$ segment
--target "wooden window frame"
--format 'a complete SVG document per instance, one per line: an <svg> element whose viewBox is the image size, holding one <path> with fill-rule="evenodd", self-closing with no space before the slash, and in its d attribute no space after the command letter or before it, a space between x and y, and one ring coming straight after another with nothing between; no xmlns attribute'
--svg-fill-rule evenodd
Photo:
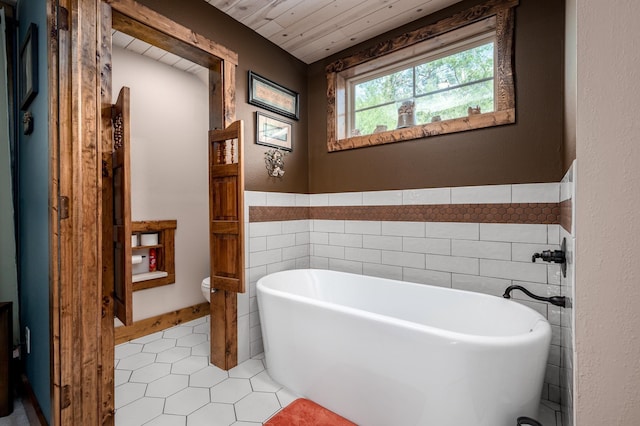
<svg viewBox="0 0 640 426"><path fill-rule="evenodd" d="M327 90L327 150L331 152L392 143L440 135L515 123L516 118L514 72L514 46L513 42L514 24L514 8L519 4L519 0L491 0L429 25L380 43L353 55L338 60L326 66ZM365 67L374 67L377 61L423 42L440 43L440 39L445 39L454 31L468 27L495 16L496 45L495 104L495 111L442 121L424 124L367 135L347 137L347 111L346 96L347 86L346 79L354 74L355 70Z"/></svg>

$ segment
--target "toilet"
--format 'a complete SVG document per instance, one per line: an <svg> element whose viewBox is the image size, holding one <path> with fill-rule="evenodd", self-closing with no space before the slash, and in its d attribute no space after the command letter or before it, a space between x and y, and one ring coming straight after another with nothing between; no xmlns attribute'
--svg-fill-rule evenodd
<svg viewBox="0 0 640 426"><path fill-rule="evenodd" d="M211 292L210 285L210 277L206 277L202 282L201 285L201 290L203 295L208 302L210 302L210 296ZM216 291L214 288L214 292Z"/></svg>

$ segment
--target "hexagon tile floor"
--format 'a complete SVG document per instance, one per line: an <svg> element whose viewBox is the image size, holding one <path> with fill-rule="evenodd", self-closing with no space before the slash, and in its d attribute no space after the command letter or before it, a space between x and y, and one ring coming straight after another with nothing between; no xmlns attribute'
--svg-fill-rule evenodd
<svg viewBox="0 0 640 426"><path fill-rule="evenodd" d="M115 349L115 426L259 426L298 397L272 380L266 373L263 356L258 356L244 362L227 372L209 364L209 316L202 318L118 345ZM560 406L543 400L540 407L540 420L546 426L560 426Z"/></svg>
<svg viewBox="0 0 640 426"><path fill-rule="evenodd" d="M157 426L219 426L253 426L260 425L298 397L270 379L260 356L246 361L227 372L209 364L209 316L115 346L115 422L117 426L136 426L140 425Z"/></svg>

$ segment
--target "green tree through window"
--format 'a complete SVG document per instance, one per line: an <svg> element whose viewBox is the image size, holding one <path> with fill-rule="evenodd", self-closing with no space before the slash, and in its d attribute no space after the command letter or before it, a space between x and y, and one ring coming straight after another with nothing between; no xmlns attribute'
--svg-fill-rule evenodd
<svg viewBox="0 0 640 426"><path fill-rule="evenodd" d="M352 129L354 134L371 134L380 124L390 130L396 128L398 116L397 110L404 101L414 101L416 106L415 111L416 124L423 124L439 119L444 120L462 117L468 115L468 108L479 106L482 113L494 111L494 41L484 43L441 57L421 59L399 70L396 68L383 74L379 73L353 85L353 110Z"/></svg>

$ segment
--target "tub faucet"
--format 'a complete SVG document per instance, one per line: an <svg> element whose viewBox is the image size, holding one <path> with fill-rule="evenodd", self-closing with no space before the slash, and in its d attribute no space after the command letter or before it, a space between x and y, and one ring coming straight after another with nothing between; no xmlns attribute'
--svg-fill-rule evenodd
<svg viewBox="0 0 640 426"><path fill-rule="evenodd" d="M567 303L567 299L565 296L561 296L543 297L535 295L522 286L516 285L512 285L507 287L503 295L504 298L511 299L511 292L514 290L519 290L523 292L528 296L536 300L547 302L560 307L566 307Z"/></svg>
<svg viewBox="0 0 640 426"><path fill-rule="evenodd" d="M564 277L566 278L567 266L567 260L566 256L567 248L566 238L563 238L561 245L560 250L545 250L540 253L534 253L532 256L532 262L535 263L538 258L546 262L560 264L561 270Z"/></svg>
<svg viewBox="0 0 640 426"><path fill-rule="evenodd" d="M565 252L561 250L545 250L540 253L534 253L532 256L532 262L535 262L537 258L539 258L544 261L549 262L558 263L562 264L566 262Z"/></svg>

